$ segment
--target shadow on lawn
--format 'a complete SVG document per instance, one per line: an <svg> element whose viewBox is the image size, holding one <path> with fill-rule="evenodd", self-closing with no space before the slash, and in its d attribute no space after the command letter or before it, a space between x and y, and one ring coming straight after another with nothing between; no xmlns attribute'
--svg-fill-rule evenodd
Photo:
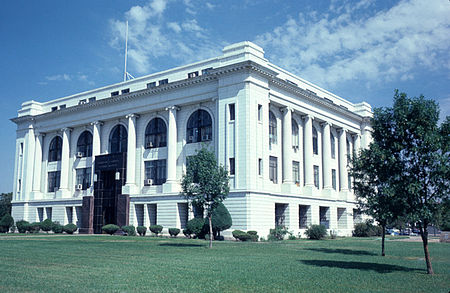
<svg viewBox="0 0 450 293"><path fill-rule="evenodd" d="M340 249L320 248L306 248L306 250L317 251L315 252L331 253L335 253L349 255L363 255L374 256L378 254L372 252L361 250L344 249Z"/></svg>
<svg viewBox="0 0 450 293"><path fill-rule="evenodd" d="M162 243L158 245L160 246L177 247L202 247L205 245L200 244L196 244L180 243Z"/></svg>
<svg viewBox="0 0 450 293"><path fill-rule="evenodd" d="M303 264L321 267L327 267L347 269L370 270L374 271L378 273L390 273L394 271L405 271L403 272L419 271L419 270L406 267L402 266L386 264L374 263L365 262L349 261L344 261L322 260L300 260Z"/></svg>

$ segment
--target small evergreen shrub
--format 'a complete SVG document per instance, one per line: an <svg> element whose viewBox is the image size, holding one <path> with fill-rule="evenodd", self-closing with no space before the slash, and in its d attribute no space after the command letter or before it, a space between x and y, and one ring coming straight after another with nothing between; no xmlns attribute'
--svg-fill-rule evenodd
<svg viewBox="0 0 450 293"><path fill-rule="evenodd" d="M191 238L191 232L186 228L184 229L182 230L184 231L182 231L185 236L185 237L190 238Z"/></svg>
<svg viewBox="0 0 450 293"><path fill-rule="evenodd" d="M52 231L56 234L64 233L63 232L63 227L60 223L59 225L59 222L54 222L52 226Z"/></svg>
<svg viewBox="0 0 450 293"><path fill-rule="evenodd" d="M297 239L295 235L291 234L288 236L288 240L296 240Z"/></svg>
<svg viewBox="0 0 450 293"><path fill-rule="evenodd" d="M278 226L274 228L276 229L270 229L269 235L268 236L268 240L271 241L276 241L283 240L286 234L290 233L289 232L286 227L282 226Z"/></svg>
<svg viewBox="0 0 450 293"><path fill-rule="evenodd" d="M189 232L190 235L194 235L194 238L204 238L203 228L205 223L205 219L201 218L193 218L187 222L186 228L187 232Z"/></svg>
<svg viewBox="0 0 450 293"><path fill-rule="evenodd" d="M75 224L71 223L69 224L68 224L64 226L63 227L64 232L68 234L73 234L78 228Z"/></svg>
<svg viewBox="0 0 450 293"><path fill-rule="evenodd" d="M235 230L232 232L232 236L237 240L239 240L239 236L245 233L244 231L240 230Z"/></svg>
<svg viewBox="0 0 450 293"><path fill-rule="evenodd" d="M323 225L312 225L307 229L306 229L305 233L308 238L314 240L319 240L325 238L325 237L327 234L327 230L325 226Z"/></svg>
<svg viewBox="0 0 450 293"><path fill-rule="evenodd" d="M24 220L21 220L16 222L16 226L19 233L26 233L28 231L30 223L29 222Z"/></svg>
<svg viewBox="0 0 450 293"><path fill-rule="evenodd" d="M353 237L367 237L371 236L370 226L365 223L358 223L354 225Z"/></svg>
<svg viewBox="0 0 450 293"><path fill-rule="evenodd" d="M176 228L169 228L169 232L170 236L174 237L178 237L176 236L180 233L180 229Z"/></svg>
<svg viewBox="0 0 450 293"><path fill-rule="evenodd" d="M151 225L149 228L151 232L153 232L157 237L158 235L158 234L162 232L163 228L163 226L159 225Z"/></svg>
<svg viewBox="0 0 450 293"><path fill-rule="evenodd" d="M7 233L9 230L14 224L14 220L12 216L7 213L1 218L0 223L0 233Z"/></svg>
<svg viewBox="0 0 450 293"><path fill-rule="evenodd" d="M125 234L127 236L136 236L136 230L134 226L132 225L128 225L130 226L122 226L121 229Z"/></svg>
<svg viewBox="0 0 450 293"><path fill-rule="evenodd" d="M258 235L250 234L246 232L239 230L234 230L232 233L233 237L237 240L244 241L258 241Z"/></svg>
<svg viewBox="0 0 450 293"><path fill-rule="evenodd" d="M145 236L146 234L147 228L144 226L138 226L137 229L138 234L141 236Z"/></svg>
<svg viewBox="0 0 450 293"><path fill-rule="evenodd" d="M42 230L48 233L48 232L52 230L54 223L50 220L52 219L48 219L44 220L44 221L40 223L40 226L41 230Z"/></svg>
<svg viewBox="0 0 450 293"><path fill-rule="evenodd" d="M31 233L39 233L39 232L41 228L41 223L39 222L34 222L32 223L28 226L29 231L28 229L28 231Z"/></svg>
<svg viewBox="0 0 450 293"><path fill-rule="evenodd" d="M106 233L107 234L112 235L118 231L120 229L119 226L112 224L108 224L102 227L102 231Z"/></svg>
<svg viewBox="0 0 450 293"><path fill-rule="evenodd" d="M247 231L247 234L250 235L250 238L252 242L257 242L259 238L259 235L258 237L257 231L249 230L251 231Z"/></svg>

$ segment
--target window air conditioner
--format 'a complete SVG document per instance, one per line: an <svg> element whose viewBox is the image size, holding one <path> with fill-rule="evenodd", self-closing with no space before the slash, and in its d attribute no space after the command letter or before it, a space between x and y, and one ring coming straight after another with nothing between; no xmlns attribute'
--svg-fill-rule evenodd
<svg viewBox="0 0 450 293"><path fill-rule="evenodd" d="M147 148L152 148L153 146L153 142L147 142L146 145Z"/></svg>
<svg viewBox="0 0 450 293"><path fill-rule="evenodd" d="M144 181L145 186L149 186L153 185L153 179L145 179L145 183Z"/></svg>
<svg viewBox="0 0 450 293"><path fill-rule="evenodd" d="M83 189L83 185L81 184L76 184L75 189L78 190L82 190Z"/></svg>
<svg viewBox="0 0 450 293"><path fill-rule="evenodd" d="M82 158L84 154L82 153L84 152L77 152L76 155L77 158Z"/></svg>

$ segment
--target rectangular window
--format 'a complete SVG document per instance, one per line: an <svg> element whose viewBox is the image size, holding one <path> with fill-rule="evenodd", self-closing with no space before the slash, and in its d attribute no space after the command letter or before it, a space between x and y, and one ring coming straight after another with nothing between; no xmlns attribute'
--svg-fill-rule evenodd
<svg viewBox="0 0 450 293"><path fill-rule="evenodd" d="M46 207L46 219L50 219L51 221L52 217L52 207Z"/></svg>
<svg viewBox="0 0 450 293"><path fill-rule="evenodd" d="M258 104L258 121L262 121L262 105L260 104Z"/></svg>
<svg viewBox="0 0 450 293"><path fill-rule="evenodd" d="M44 219L44 208L42 207L38 207L37 210L37 214L39 222L42 222Z"/></svg>
<svg viewBox="0 0 450 293"><path fill-rule="evenodd" d="M295 184L299 185L300 183L300 163L297 161L293 161L292 164L292 173L293 179L295 183Z"/></svg>
<svg viewBox="0 0 450 293"><path fill-rule="evenodd" d="M76 186L78 189L80 185L81 186L81 190L87 190L91 185L91 168L83 168L79 169L76 169Z"/></svg>
<svg viewBox="0 0 450 293"><path fill-rule="evenodd" d="M188 73L188 78L193 78L199 76L199 75L198 71L196 71L194 72Z"/></svg>
<svg viewBox="0 0 450 293"><path fill-rule="evenodd" d="M156 87L156 82L149 82L151 83L147 83L147 89L153 88Z"/></svg>
<svg viewBox="0 0 450 293"><path fill-rule="evenodd" d="M332 169L332 187L335 191L337 189L336 182L337 182L336 179L337 179L336 176L336 169Z"/></svg>
<svg viewBox="0 0 450 293"><path fill-rule="evenodd" d="M60 105L59 108L61 109L65 109L66 108L66 104L62 104L64 105Z"/></svg>
<svg viewBox="0 0 450 293"><path fill-rule="evenodd" d="M73 223L73 207L66 207L66 211L67 221L68 224Z"/></svg>
<svg viewBox="0 0 450 293"><path fill-rule="evenodd" d="M168 79L162 79L164 80L159 80L159 83L158 81L159 85L169 84L168 83Z"/></svg>
<svg viewBox="0 0 450 293"><path fill-rule="evenodd" d="M235 158L230 158L229 161L229 169L230 175L235 175Z"/></svg>
<svg viewBox="0 0 450 293"><path fill-rule="evenodd" d="M214 68L211 67L209 68L203 69L202 71L202 75L205 75L209 74L209 70L210 71Z"/></svg>
<svg viewBox="0 0 450 293"><path fill-rule="evenodd" d="M351 190L352 188L352 180L351 176L348 176L348 189Z"/></svg>
<svg viewBox="0 0 450 293"><path fill-rule="evenodd" d="M130 91L130 89L128 88L124 89L122 89L121 92L123 94L129 93Z"/></svg>
<svg viewBox="0 0 450 293"><path fill-rule="evenodd" d="M60 185L60 171L55 171L53 172L48 172L48 192L53 192L57 191Z"/></svg>
<svg viewBox="0 0 450 293"><path fill-rule="evenodd" d="M263 164L262 166L263 162L261 158L259 158L258 161L258 175L261 176L262 176L262 172Z"/></svg>
<svg viewBox="0 0 450 293"><path fill-rule="evenodd" d="M230 121L234 121L235 119L235 104L229 104L229 115Z"/></svg>
<svg viewBox="0 0 450 293"><path fill-rule="evenodd" d="M51 110L52 112L57 111L58 107L56 106L52 107Z"/></svg>
<svg viewBox="0 0 450 293"><path fill-rule="evenodd" d="M336 154L335 148L336 150L335 145L335 138L333 134L332 133L330 138L331 150L331 155L332 159L335 159L335 152Z"/></svg>
<svg viewBox="0 0 450 293"><path fill-rule="evenodd" d="M119 91L113 91L115 92L111 92L111 97L116 96L120 95L119 94Z"/></svg>
<svg viewBox="0 0 450 293"><path fill-rule="evenodd" d="M320 216L320 225L322 225L329 229L330 216L329 207L324 207L320 206L319 210Z"/></svg>
<svg viewBox="0 0 450 293"><path fill-rule="evenodd" d="M310 206L308 205L299 205L299 228L301 229L305 229L309 227L311 223L311 217Z"/></svg>
<svg viewBox="0 0 450 293"><path fill-rule="evenodd" d="M166 181L166 160L164 159L162 160L157 160L145 161L145 179L150 179L153 181L151 185L161 185L165 183Z"/></svg>
<svg viewBox="0 0 450 293"><path fill-rule="evenodd" d="M277 166L277 157L270 156L269 161L269 178L273 183L277 183L277 173L278 175Z"/></svg>
<svg viewBox="0 0 450 293"><path fill-rule="evenodd" d="M96 101L96 97L93 97L89 98L89 103L94 102Z"/></svg>
<svg viewBox="0 0 450 293"><path fill-rule="evenodd" d="M314 184L316 188L319 188L319 166L315 165L314 166Z"/></svg>
<svg viewBox="0 0 450 293"><path fill-rule="evenodd" d="M79 100L78 104L81 105L86 103L87 102L86 99L82 99L80 100Z"/></svg>
<svg viewBox="0 0 450 293"><path fill-rule="evenodd" d="M337 215L338 229L346 229L347 227L347 217L346 208L337 208Z"/></svg>

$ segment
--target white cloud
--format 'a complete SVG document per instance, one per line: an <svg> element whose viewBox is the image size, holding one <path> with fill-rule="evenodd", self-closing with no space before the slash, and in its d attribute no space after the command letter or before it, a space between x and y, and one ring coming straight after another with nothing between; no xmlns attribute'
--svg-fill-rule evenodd
<svg viewBox="0 0 450 293"><path fill-rule="evenodd" d="M71 76L69 74L63 73L65 74L60 74L48 76L45 77L46 80L51 81L69 81L71 80Z"/></svg>
<svg viewBox="0 0 450 293"><path fill-rule="evenodd" d="M175 32L178 33L180 33L182 29L181 28L179 24L175 22L170 22L166 25Z"/></svg>
<svg viewBox="0 0 450 293"><path fill-rule="evenodd" d="M215 7L216 6L208 2L205 3L205 4L208 9L213 10Z"/></svg>
<svg viewBox="0 0 450 293"><path fill-rule="evenodd" d="M281 66L324 86L332 86L342 82L359 80L368 84L396 80L409 80L414 78L413 70L420 68L431 70L448 70L450 62L448 52L450 48L450 6L447 1L424 1L418 0L402 1L386 10L373 13L372 5L374 1L364 0L359 2L349 1L332 1L329 10L321 13L314 11L301 13L295 18L289 18L283 26L277 27L270 32L257 36L255 41L265 49L270 59Z"/></svg>

